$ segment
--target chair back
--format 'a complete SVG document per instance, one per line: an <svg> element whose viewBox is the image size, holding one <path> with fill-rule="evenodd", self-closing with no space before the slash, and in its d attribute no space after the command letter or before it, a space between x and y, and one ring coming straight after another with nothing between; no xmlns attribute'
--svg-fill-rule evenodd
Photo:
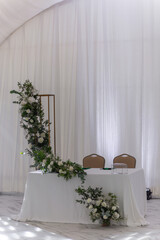
<svg viewBox="0 0 160 240"><path fill-rule="evenodd" d="M104 168L105 162L105 161L104 157L101 156L96 154L92 154L90 155L89 155L83 158L83 167L86 168Z"/></svg>
<svg viewBox="0 0 160 240"><path fill-rule="evenodd" d="M124 154L126 153L119 155L120 156L116 156L113 160L113 164L116 163L123 163L127 164L127 167L130 168L135 168L136 164L136 159L132 156L128 154Z"/></svg>

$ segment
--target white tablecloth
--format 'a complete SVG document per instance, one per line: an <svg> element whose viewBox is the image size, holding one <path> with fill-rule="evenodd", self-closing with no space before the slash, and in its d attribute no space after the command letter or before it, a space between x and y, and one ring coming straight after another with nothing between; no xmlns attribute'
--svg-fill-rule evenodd
<svg viewBox="0 0 160 240"><path fill-rule="evenodd" d="M14 218L20 221L32 220L48 222L82 223L92 223L89 217L88 212L84 205L79 204L76 201L79 197L75 190L80 184L80 180L76 177L66 182L63 178L57 177L57 174L42 174L39 170L28 174L24 197L22 207L19 215ZM146 210L146 196L144 174L143 169L128 169L128 174L113 174L111 170L92 169L88 169L85 186L102 187L105 194L111 192L117 195L122 216L126 219L125 224L129 226L137 226L146 225L147 223L144 217Z"/></svg>

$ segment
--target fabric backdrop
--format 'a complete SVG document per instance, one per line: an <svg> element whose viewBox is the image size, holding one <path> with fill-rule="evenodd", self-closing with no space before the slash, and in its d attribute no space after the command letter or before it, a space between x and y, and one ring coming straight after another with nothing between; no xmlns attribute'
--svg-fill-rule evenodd
<svg viewBox="0 0 160 240"><path fill-rule="evenodd" d="M56 95L56 136L57 154L64 160L70 159L81 164L84 156L93 153L97 153L105 157L107 167L111 164L115 156L124 153L134 155L137 161L137 167L144 167L146 179L146 187L152 187L155 194L160 196L160 176L159 172L160 166L160 125L160 69L159 65L160 59L160 1L156 0L71 0L66 0L35 17L20 28L0 46L0 167L0 191L23 191L31 160L26 155L20 156L19 152L24 150L27 144L25 139L23 130L19 126L18 106L11 103L16 97L9 94L10 90L17 89L17 81L23 82L28 78L41 93L51 93Z"/></svg>

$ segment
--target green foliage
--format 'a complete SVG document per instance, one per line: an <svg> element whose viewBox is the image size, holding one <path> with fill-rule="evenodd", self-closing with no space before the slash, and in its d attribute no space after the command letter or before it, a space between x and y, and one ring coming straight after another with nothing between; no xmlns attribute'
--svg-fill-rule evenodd
<svg viewBox="0 0 160 240"><path fill-rule="evenodd" d="M32 83L28 79L22 84L18 82L19 91L13 90L9 92L12 94L16 94L18 99L17 101L13 101L13 103L19 104L20 108L19 111L21 115L20 125L25 131L25 138L27 139L29 147L26 150L27 154L32 158L34 162L31 166L41 170L45 173L54 172L58 173L58 176L64 177L67 180L73 177L78 176L83 183L85 180L85 176L86 174L83 169L81 165L74 163L69 160L67 162L63 162L60 158L55 156L52 152L52 148L49 145L49 133L48 126L50 123L46 120L44 120L44 111L41 104L40 99L38 95L38 91L33 87Z"/></svg>

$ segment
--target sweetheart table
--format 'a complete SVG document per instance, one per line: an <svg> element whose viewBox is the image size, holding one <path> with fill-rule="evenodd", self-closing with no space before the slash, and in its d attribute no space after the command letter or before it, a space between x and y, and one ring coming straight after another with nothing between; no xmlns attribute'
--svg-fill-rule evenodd
<svg viewBox="0 0 160 240"><path fill-rule="evenodd" d="M75 223L81 223L85 224L92 223L89 217L89 210L85 208L85 206L78 203L76 201L79 197L75 190L80 184L80 180L76 177L66 182L62 177L57 177L57 173L42 174L42 172L40 171L29 172L26 184L23 202L21 210L18 216L13 218L19 221L37 221L52 222ZM111 192L117 196L121 214L124 218L123 224L129 226L137 226L146 225L147 223L144 217L146 212L146 189L143 169L128 169L128 174L115 174L110 170L92 169L88 169L86 178L85 187L91 186L94 187L102 187L104 194Z"/></svg>

